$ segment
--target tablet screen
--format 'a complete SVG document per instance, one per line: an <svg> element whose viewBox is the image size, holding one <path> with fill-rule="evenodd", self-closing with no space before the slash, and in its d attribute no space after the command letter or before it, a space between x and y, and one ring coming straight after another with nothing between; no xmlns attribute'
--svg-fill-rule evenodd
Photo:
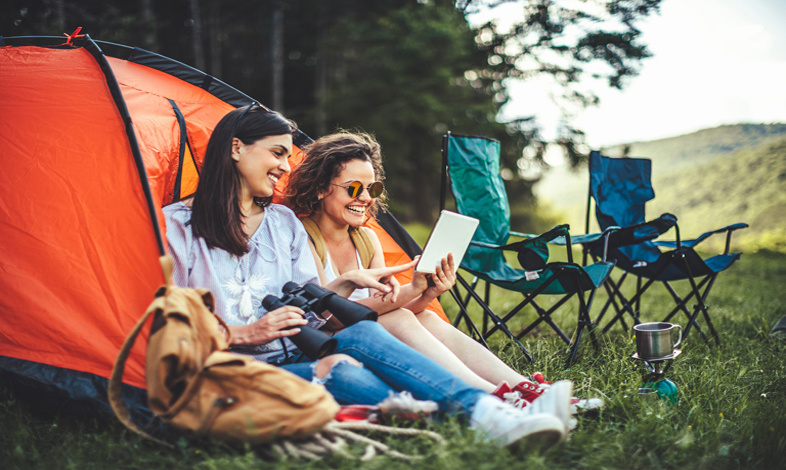
<svg viewBox="0 0 786 470"><path fill-rule="evenodd" d="M454 212L443 210L440 215L428 239L420 259L415 269L419 272L434 273L442 258L447 257L448 253L452 253L456 267L459 266L479 223L478 219L462 215Z"/></svg>

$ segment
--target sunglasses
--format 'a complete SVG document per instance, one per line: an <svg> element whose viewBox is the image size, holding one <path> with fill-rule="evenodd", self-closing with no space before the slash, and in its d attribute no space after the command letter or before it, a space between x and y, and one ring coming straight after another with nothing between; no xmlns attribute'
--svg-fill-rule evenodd
<svg viewBox="0 0 786 470"><path fill-rule="evenodd" d="M361 182L359 181L351 181L348 185L332 184L332 185L341 187L346 189L349 196L353 198L357 198L361 195L364 188ZM365 188L368 192L371 198L377 198L382 195L385 189L383 183L378 181L372 183L367 187Z"/></svg>

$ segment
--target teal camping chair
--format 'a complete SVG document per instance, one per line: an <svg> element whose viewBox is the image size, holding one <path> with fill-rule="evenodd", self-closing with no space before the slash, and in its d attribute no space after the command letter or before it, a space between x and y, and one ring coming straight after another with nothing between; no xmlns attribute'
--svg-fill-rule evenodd
<svg viewBox="0 0 786 470"><path fill-rule="evenodd" d="M501 331L518 346L529 360L534 360L519 340L541 323L548 324L569 347L568 365L574 360L584 330L590 331L592 342L597 346L589 313L595 292L611 272L614 264L603 260L589 266L582 266L573 261L568 225L560 225L539 236L510 231L510 213L507 195L500 173L500 145L498 141L482 137L448 134L443 137L443 169L441 189L441 210L445 205L448 176L458 212L480 220L472 242L459 268L474 277L470 283L459 274L452 294L459 306L459 314L453 323L457 327L463 319L471 331L478 331L466 310L470 302L475 301L483 310L483 323L480 336L483 341L497 331ZM551 315L575 295L578 299L577 323L572 340L554 320ZM521 294L524 298L512 310L502 315L497 315L489 305L491 286ZM506 324L527 305L533 307L538 318L514 335ZM567 262L549 262L549 243L565 244L567 249ZM541 295L558 296L559 300L548 309L541 307L536 298ZM504 251L516 252L521 268L514 268L505 260ZM603 237L607 238L609 231L593 238L602 244ZM485 288L481 296L478 292L479 281L484 281ZM511 236L525 238L513 243L507 243ZM459 286L467 290L462 299Z"/></svg>
<svg viewBox="0 0 786 470"><path fill-rule="evenodd" d="M653 284L662 284L676 304L662 319L667 322L682 311L688 321L683 337L687 337L693 326L707 342L708 338L696 321L700 313L717 344L719 339L710 319L706 300L719 273L729 268L742 254L729 252L732 234L736 230L747 227L745 223L738 223L704 233L696 239L681 240L676 216L668 213L649 221L645 220L645 203L655 197L651 182L651 160L644 158L609 158L594 150L590 155L590 182L585 229L589 233L590 208L594 200L597 220L601 229L613 226L621 227L609 236L606 246L596 242L584 243L586 265L587 253L596 259L613 259L622 273L617 279L607 279L606 288L610 296L601 309L594 323L598 324L611 307L616 315L604 326L604 333L618 320L626 330L625 315L635 324L640 323L641 299ZM723 253L704 259L693 248L701 242L716 233L726 233L725 249ZM636 289L629 299L622 293L622 284L629 278L636 278ZM676 241L659 241L655 239L673 227L675 231ZM686 293L680 295L674 285L674 281L687 280ZM687 305L692 298L695 303L691 312Z"/></svg>

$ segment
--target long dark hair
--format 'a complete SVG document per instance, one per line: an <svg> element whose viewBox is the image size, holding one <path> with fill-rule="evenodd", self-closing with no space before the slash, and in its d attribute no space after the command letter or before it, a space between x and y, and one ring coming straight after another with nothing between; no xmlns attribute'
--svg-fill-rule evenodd
<svg viewBox="0 0 786 470"><path fill-rule="evenodd" d="M377 181L384 181L384 172L381 162L382 158L380 145L371 135L360 132L353 132L341 131L320 138L303 149L307 155L301 164L292 173L289 179L286 203L298 216L307 216L318 210L320 202L318 194L328 192L332 181L345 167L348 162L355 160L371 162ZM368 213L373 216L376 212L379 205L384 204L385 194L383 193L370 207Z"/></svg>
<svg viewBox="0 0 786 470"><path fill-rule="evenodd" d="M194 236L203 238L209 247L217 247L240 257L248 252L248 238L243 230L243 215L241 211L239 197L241 183L235 160L231 158L232 139L236 137L246 145L250 145L263 138L270 136L293 134L297 128L295 124L280 114L254 104L231 111L223 117L216 126L208 142L197 188L193 198L191 223ZM263 208L271 203L272 197L267 198L255 198L255 202Z"/></svg>

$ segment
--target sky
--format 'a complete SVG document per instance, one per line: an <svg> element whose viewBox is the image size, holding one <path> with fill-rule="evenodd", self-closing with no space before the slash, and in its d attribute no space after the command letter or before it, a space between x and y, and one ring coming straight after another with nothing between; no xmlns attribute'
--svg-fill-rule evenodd
<svg viewBox="0 0 786 470"><path fill-rule="evenodd" d="M643 43L647 44L653 56L643 62L640 74L629 81L623 90L599 89L600 104L577 114L573 124L586 132L587 143L593 148L621 143L652 140L680 135L725 124L786 122L786 0L664 0L659 13L640 23ZM549 128L554 129L558 120L554 106L536 85L528 82L511 87L512 100L505 114L536 115L546 128L545 136L549 139Z"/></svg>

